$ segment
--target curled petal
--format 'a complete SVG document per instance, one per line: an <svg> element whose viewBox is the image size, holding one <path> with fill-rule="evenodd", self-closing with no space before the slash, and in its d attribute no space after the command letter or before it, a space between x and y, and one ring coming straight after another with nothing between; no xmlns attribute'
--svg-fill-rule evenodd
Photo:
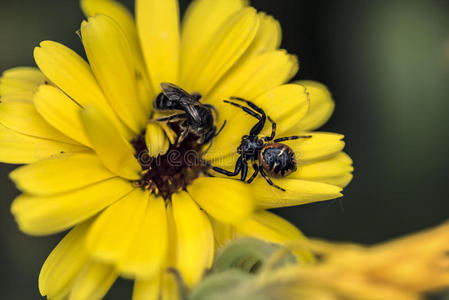
<svg viewBox="0 0 449 300"><path fill-rule="evenodd" d="M146 145L148 150L148 154L152 157L156 157L164 154L169 150L170 142L167 137L162 127L155 123L149 123L146 128L145 139Z"/></svg>

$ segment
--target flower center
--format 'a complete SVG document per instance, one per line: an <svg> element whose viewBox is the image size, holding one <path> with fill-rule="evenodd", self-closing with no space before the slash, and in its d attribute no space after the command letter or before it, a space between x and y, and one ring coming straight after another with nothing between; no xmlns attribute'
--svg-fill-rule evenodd
<svg viewBox="0 0 449 300"><path fill-rule="evenodd" d="M143 170L141 179L135 182L135 186L151 191L154 195L162 196L165 200L170 199L172 194L183 190L204 172L208 169L207 163L201 159L201 151L204 145L197 143L198 137L192 134L188 134L186 138L178 145L170 145L169 149L166 154L155 157L150 157L145 141L145 131L131 142L136 150L136 156ZM181 128L176 124L169 124L178 135Z"/></svg>

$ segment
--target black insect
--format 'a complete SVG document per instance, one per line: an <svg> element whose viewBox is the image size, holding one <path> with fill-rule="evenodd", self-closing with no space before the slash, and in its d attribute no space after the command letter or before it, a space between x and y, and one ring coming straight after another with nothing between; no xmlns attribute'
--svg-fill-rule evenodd
<svg viewBox="0 0 449 300"><path fill-rule="evenodd" d="M178 122L182 130L177 139L178 146L190 132L198 137L198 143L202 144L206 144L211 141L212 138L218 134L215 122L214 111L216 115L216 110L211 104L204 104L199 102L201 95L198 93L194 93L190 94L174 84L168 83L161 83L162 92L155 98L153 105L155 109L163 111L182 111L166 117L157 118L156 120L162 122ZM223 128L225 124L221 127Z"/></svg>
<svg viewBox="0 0 449 300"><path fill-rule="evenodd" d="M215 171L228 176L235 176L241 173L241 180L245 181L247 176L248 168L248 161L251 161L254 169L254 172L247 182L251 183L255 178L259 172L264 179L271 185L283 191L284 189L274 184L268 176L279 178L286 176L297 170L297 164L293 150L288 146L280 142L302 138L309 138L312 136L291 136L274 139L276 132L276 123L270 117L266 115L264 111L253 103L244 99L236 97L230 97L234 100L245 102L250 108L246 107L234 102L223 100L227 103L240 108L245 112L259 120L252 129L249 134L242 137L241 143L237 149L237 153L241 155L237 160L234 171L232 172L216 167L212 167ZM272 124L272 131L270 136L261 138L258 136L264 127L267 118Z"/></svg>

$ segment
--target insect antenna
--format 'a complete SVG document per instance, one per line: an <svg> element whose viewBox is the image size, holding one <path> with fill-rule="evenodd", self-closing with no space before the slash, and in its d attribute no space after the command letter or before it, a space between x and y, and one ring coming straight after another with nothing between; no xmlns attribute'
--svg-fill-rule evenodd
<svg viewBox="0 0 449 300"><path fill-rule="evenodd" d="M224 128L227 123L227 120L225 120L222 125L221 127L215 135L216 136L218 136Z"/></svg>

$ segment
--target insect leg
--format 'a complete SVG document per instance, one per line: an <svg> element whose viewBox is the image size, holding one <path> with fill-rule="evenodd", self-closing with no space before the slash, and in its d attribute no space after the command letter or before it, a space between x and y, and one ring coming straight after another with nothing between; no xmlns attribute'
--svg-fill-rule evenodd
<svg viewBox="0 0 449 300"><path fill-rule="evenodd" d="M253 111L248 108L234 102L229 101L227 100L223 100L224 102L235 106L240 108L247 113L256 118L260 121L251 129L250 134L251 135L258 135L262 130L265 124L266 116L264 112L262 111L261 115L260 115Z"/></svg>
<svg viewBox="0 0 449 300"><path fill-rule="evenodd" d="M241 181L245 181L247 176L248 166L247 161L245 160L243 160L242 163L241 180Z"/></svg>
<svg viewBox="0 0 449 300"><path fill-rule="evenodd" d="M179 148L179 146L186 137L188 135L189 131L188 127L183 127L181 134L177 136L176 143L175 143Z"/></svg>
<svg viewBox="0 0 449 300"><path fill-rule="evenodd" d="M227 171L227 170L217 167L212 167L213 170L224 175L229 176L235 176L241 171L242 167L242 157L240 156L236 163L234 172Z"/></svg>
<svg viewBox="0 0 449 300"><path fill-rule="evenodd" d="M215 130L211 129L210 130L203 134L202 134L198 140L198 143L201 144L205 144L210 142L211 140L215 135ZM210 144L212 144L211 142Z"/></svg>
<svg viewBox="0 0 449 300"><path fill-rule="evenodd" d="M263 109L259 107L255 104L252 102L242 98L238 97L230 97L230 99L244 102L250 107L259 113L263 115L265 115L265 113Z"/></svg>
<svg viewBox="0 0 449 300"><path fill-rule="evenodd" d="M259 171L259 169L258 165L254 163L253 165L254 171L254 172L247 182L247 183L251 183L255 178L257 175Z"/></svg>
<svg viewBox="0 0 449 300"><path fill-rule="evenodd" d="M225 100L222 101L224 102L240 108L247 113L256 118L259 120L261 119L261 116L255 112L248 108L237 103L231 101Z"/></svg>
<svg viewBox="0 0 449 300"><path fill-rule="evenodd" d="M172 122L178 121L184 119L188 117L188 115L184 113L180 114L175 114L170 116L158 118L155 119L155 121L159 122L174 121Z"/></svg>
<svg viewBox="0 0 449 300"><path fill-rule="evenodd" d="M265 112L262 108L258 107L257 105L252 102L242 98L238 97L230 97L230 99L236 100L244 102L253 109L262 115L262 118L265 118L266 113ZM273 139L275 135L276 128L276 124L268 115L267 117L272 124L272 131L271 138L269 139L265 139L265 141L269 141ZM254 134L258 135L260 132ZM262 130L263 128L259 129Z"/></svg>
<svg viewBox="0 0 449 300"><path fill-rule="evenodd" d="M227 120L225 120L222 125L221 127L215 135L215 136L219 136L217 135L222 131L225 126L227 122Z"/></svg>
<svg viewBox="0 0 449 300"><path fill-rule="evenodd" d="M267 183L276 188L282 191L284 191L286 190L282 188L273 183L271 179L266 175L263 169L264 168L259 168L260 173L263 178L267 181Z"/></svg>
<svg viewBox="0 0 449 300"><path fill-rule="evenodd" d="M200 157L204 157L204 155L206 155L212 146L212 142L211 144L210 142L206 150L202 152L201 151Z"/></svg>
<svg viewBox="0 0 449 300"><path fill-rule="evenodd" d="M289 140L294 140L304 138L312 138L312 136L308 135L310 136L296 136L284 137L276 139L273 141L277 143Z"/></svg>
<svg viewBox="0 0 449 300"><path fill-rule="evenodd" d="M207 171L203 171L204 174L208 177L216 177Z"/></svg>
<svg viewBox="0 0 449 300"><path fill-rule="evenodd" d="M264 140L265 141L270 141L274 139L276 132L276 123L268 116L267 115L268 120L272 123L272 131L270 136L269 137L265 137Z"/></svg>

